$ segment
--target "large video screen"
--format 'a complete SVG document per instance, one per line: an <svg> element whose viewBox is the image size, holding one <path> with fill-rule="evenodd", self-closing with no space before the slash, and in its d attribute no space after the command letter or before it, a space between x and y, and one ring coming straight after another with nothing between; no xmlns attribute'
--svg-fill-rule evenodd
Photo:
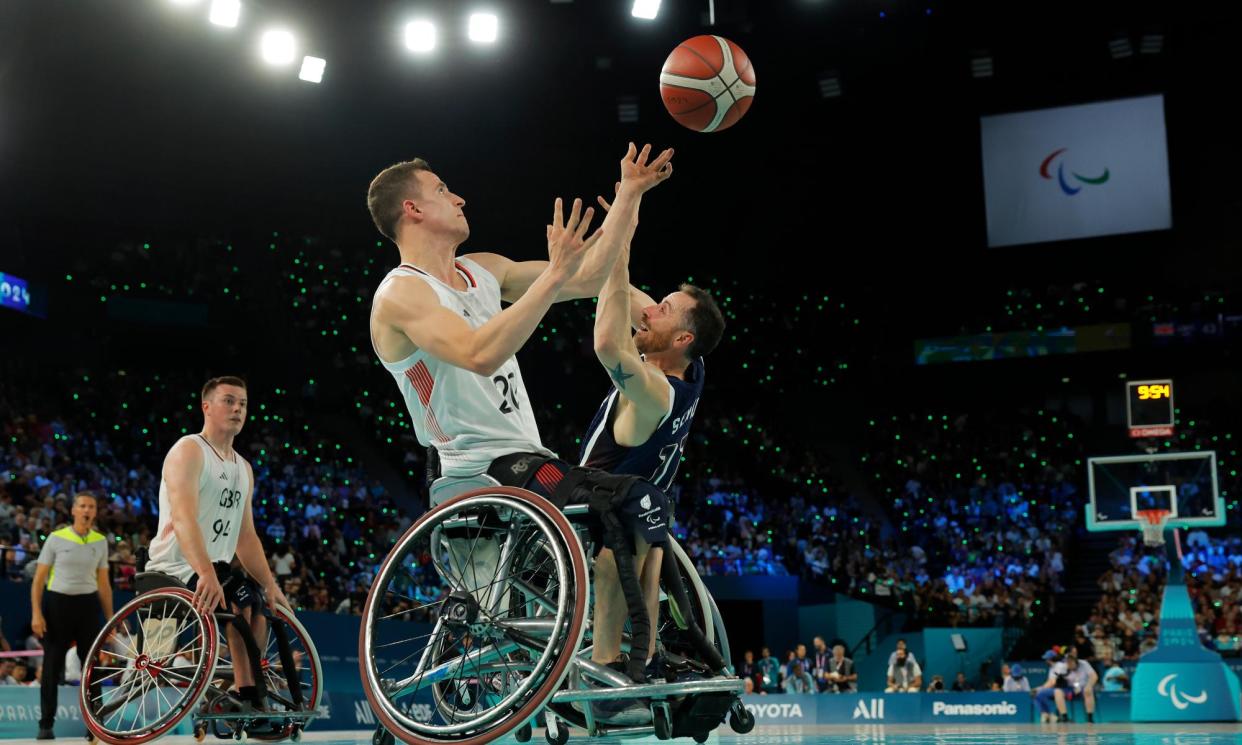
<svg viewBox="0 0 1242 745"><path fill-rule="evenodd" d="M1163 95L1152 96L981 117L981 134L988 243L990 248L1170 229L1172 223Z"/></svg>

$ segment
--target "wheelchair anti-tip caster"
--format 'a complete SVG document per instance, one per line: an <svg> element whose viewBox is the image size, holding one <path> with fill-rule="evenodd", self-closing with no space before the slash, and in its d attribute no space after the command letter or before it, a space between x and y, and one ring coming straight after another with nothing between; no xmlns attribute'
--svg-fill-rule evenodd
<svg viewBox="0 0 1242 745"><path fill-rule="evenodd" d="M731 728L735 733L742 734L746 734L752 731L755 725L755 720L753 714L747 710L742 702L739 700L733 703L730 710L729 723Z"/></svg>
<svg viewBox="0 0 1242 745"><path fill-rule="evenodd" d="M394 735L381 725L377 727L373 734L372 741L372 745L394 745L395 741Z"/></svg>
<svg viewBox="0 0 1242 745"><path fill-rule="evenodd" d="M558 718L550 712L545 711L545 738L549 745L565 745L569 738L569 732L567 724L558 720Z"/></svg>
<svg viewBox="0 0 1242 745"><path fill-rule="evenodd" d="M193 736L196 742L200 743L205 739L207 732L206 727L201 724L196 724L193 729Z"/></svg>
<svg viewBox="0 0 1242 745"><path fill-rule="evenodd" d="M702 732L692 735L695 742L700 744L707 742L710 736L710 732Z"/></svg>
<svg viewBox="0 0 1242 745"><path fill-rule="evenodd" d="M659 701L652 704L651 708L653 725L656 737L660 740L667 740L672 739L672 723L670 707L666 701Z"/></svg>
<svg viewBox="0 0 1242 745"><path fill-rule="evenodd" d="M517 729L514 734L516 740L521 743L525 743L530 741L532 737L533 731L532 725L528 722Z"/></svg>

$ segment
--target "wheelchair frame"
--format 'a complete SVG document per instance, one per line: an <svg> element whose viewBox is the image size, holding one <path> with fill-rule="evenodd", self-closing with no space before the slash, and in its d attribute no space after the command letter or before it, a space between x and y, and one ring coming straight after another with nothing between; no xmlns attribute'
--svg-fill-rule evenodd
<svg viewBox="0 0 1242 745"><path fill-rule="evenodd" d="M482 745L513 731L521 743L532 737L532 724L542 715L549 744L565 745L570 725L585 729L589 735L656 736L660 739L689 736L701 742L728 717L736 732L750 732L755 720L741 704L742 680L722 675L696 680L637 684L610 667L591 661L592 646L585 641L591 596L584 542L589 545L588 506L571 504L562 511L531 491L500 486L487 476L439 479L432 487L432 507L404 533L380 567L364 608L359 650L363 687L380 723L374 738L375 745L390 745L396 737L411 745ZM701 622L684 609L726 661L730 656L722 617L683 550L670 538L669 549L691 591ZM451 591L449 596L407 610L399 603L412 600L391 587L415 579L407 561L430 562ZM379 621L431 606L441 611L430 634L382 644ZM649 699L650 724L612 724L597 716L591 703L619 699ZM430 685L435 710L446 723L417 722L407 714L421 686ZM456 691L459 703L462 683L474 686L465 722L442 703ZM384 648L427 639L386 671L378 656ZM418 657L412 673L389 678L384 675ZM587 679L603 686L589 688Z"/></svg>
<svg viewBox="0 0 1242 745"><path fill-rule="evenodd" d="M195 739L201 741L210 729L219 738L240 740L247 736L265 740L295 740L317 715L323 688L323 675L319 657L308 633L289 609L280 606L274 615L265 605L260 610L268 620L266 645L262 653L245 617L227 611L203 613L193 607L193 595L183 583L168 575L145 571L135 577L137 587L147 586L110 619L92 645L84 666L79 701L90 739L96 738L112 745L141 745L170 732L187 716L191 717ZM257 711L220 711L226 704L242 708L243 702L227 690L234 677L231 661L220 661L221 624L237 629L250 659L258 694L266 706L281 710ZM104 664L105 658L121 658L123 664ZM302 672L309 672L310 682L302 680ZM301 646L301 661L293 642ZM119 649L106 649L115 640ZM188 656L189 664L178 662ZM270 724L268 730L256 725ZM109 701L107 691L115 692Z"/></svg>

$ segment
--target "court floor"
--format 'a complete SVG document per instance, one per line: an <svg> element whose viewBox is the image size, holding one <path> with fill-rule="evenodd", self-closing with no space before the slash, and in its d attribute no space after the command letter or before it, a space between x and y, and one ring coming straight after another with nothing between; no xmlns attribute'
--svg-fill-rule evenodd
<svg viewBox="0 0 1242 745"><path fill-rule="evenodd" d="M760 726L747 735L733 734L726 726L712 736L709 742L721 745L834 745L838 743L855 743L863 745L913 745L925 743L940 745L1116 745L1221 745L1242 743L1242 724L1205 723L1201 724L1098 724L1013 725L1007 726L979 725L940 726L916 725ZM312 730L304 735L301 741L324 745L371 745L371 732L316 732ZM170 745L194 745L194 739L187 736L165 737L160 743ZM545 745L541 730L537 730L529 745ZM7 740L5 745L36 745L36 740ZM590 740L576 731L571 737L570 743L585 743ZM647 737L633 742L658 743L654 737ZM689 744L693 740L680 738L676 743ZM79 741L75 738L62 737L58 740ZM498 742L513 743L512 737Z"/></svg>

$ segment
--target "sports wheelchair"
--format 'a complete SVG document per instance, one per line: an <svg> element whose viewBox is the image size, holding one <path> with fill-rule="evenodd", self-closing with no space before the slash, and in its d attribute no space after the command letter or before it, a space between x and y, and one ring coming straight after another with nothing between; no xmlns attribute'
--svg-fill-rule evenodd
<svg viewBox="0 0 1242 745"><path fill-rule="evenodd" d="M256 639L244 617L227 612L202 613L193 606L193 593L179 580L163 573L143 572L134 577L138 595L111 618L92 645L81 674L80 705L90 740L96 738L112 745L141 745L172 731L187 715L191 717L194 738L202 742L209 729L221 739L297 740L308 723L318 715L323 677L318 654L306 630L289 609L262 610L268 620L266 639ZM228 690L235 677L222 625L236 627L246 647L263 708L248 706Z"/></svg>
<svg viewBox="0 0 1242 745"><path fill-rule="evenodd" d="M374 745L393 745L396 737L410 745L482 745L510 733L520 742L528 741L541 718L549 745L566 745L571 725L591 735L690 737L701 743L727 718L739 734L753 730L754 718L741 703L742 681L731 674L729 646L721 615L682 548L670 537L662 570L660 617L652 620L665 666L645 684L592 659L590 554L593 516L588 505L567 505L563 510L528 490L498 485L490 476L439 478L431 486L431 508L406 531L380 566L363 611L358 648L363 688L380 724L373 738ZM596 713L598 702L636 701L642 722L616 723ZM427 575L436 576L448 585L448 596L428 597ZM399 622L418 612L434 611L434 621L425 625ZM621 649L628 649L630 636L624 635Z"/></svg>

